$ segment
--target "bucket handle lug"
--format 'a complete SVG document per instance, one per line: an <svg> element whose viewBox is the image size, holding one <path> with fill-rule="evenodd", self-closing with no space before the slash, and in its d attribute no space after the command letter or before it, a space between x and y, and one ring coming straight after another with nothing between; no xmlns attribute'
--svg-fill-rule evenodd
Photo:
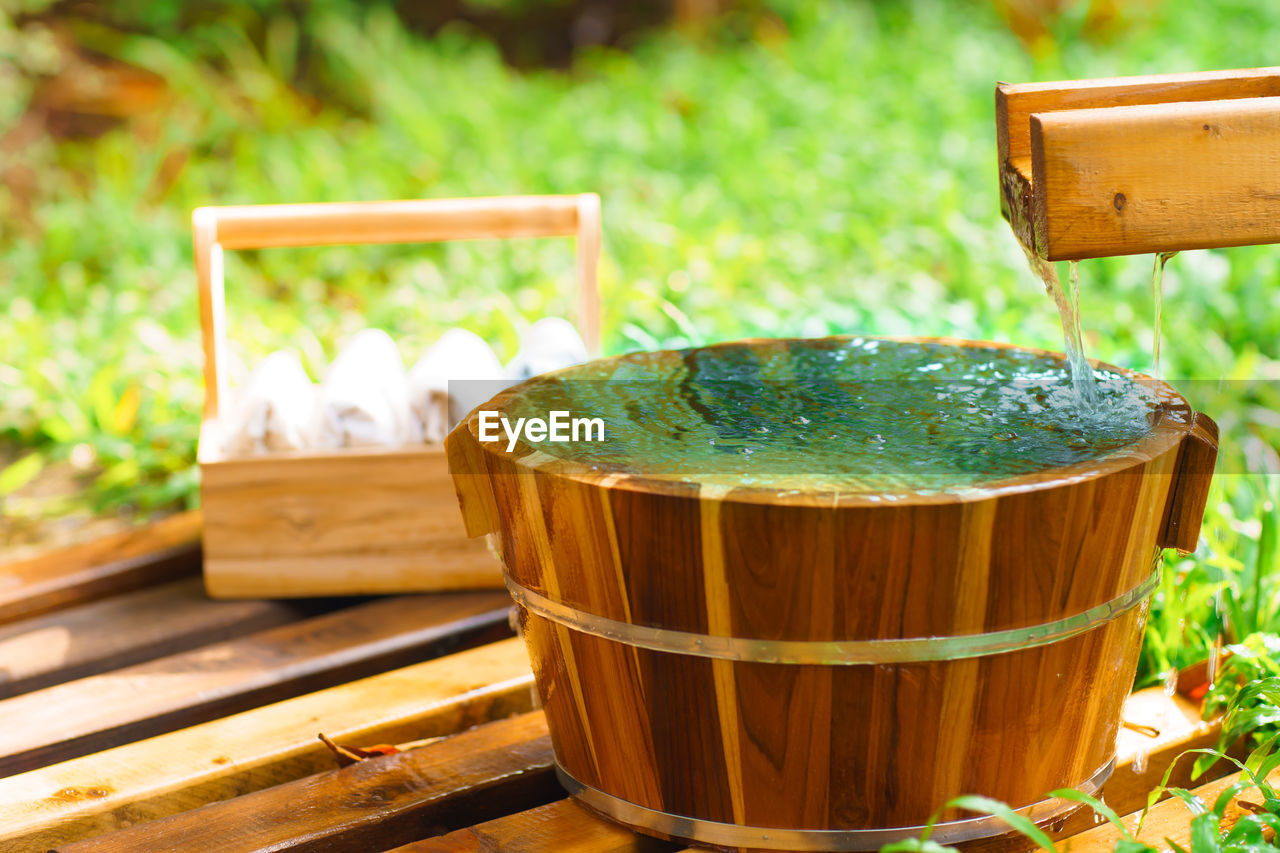
<svg viewBox="0 0 1280 853"><path fill-rule="evenodd" d="M463 517L466 534L472 539L499 531L499 516L486 462L486 454L470 430L470 421L465 419L446 436L444 445L449 468Z"/></svg>
<svg viewBox="0 0 1280 853"><path fill-rule="evenodd" d="M1184 554L1196 550L1219 446L1219 427L1209 416L1199 412L1194 415L1193 425L1180 443L1158 543L1161 548L1173 548Z"/></svg>

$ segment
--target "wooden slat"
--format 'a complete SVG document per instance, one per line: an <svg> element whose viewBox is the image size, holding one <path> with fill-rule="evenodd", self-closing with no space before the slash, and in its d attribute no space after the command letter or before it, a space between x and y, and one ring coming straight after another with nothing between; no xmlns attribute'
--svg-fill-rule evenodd
<svg viewBox="0 0 1280 853"><path fill-rule="evenodd" d="M601 356L601 309L597 278L602 241L601 199L596 193L586 193L577 196L578 218L577 245L578 307L578 326L588 353L593 358Z"/></svg>
<svg viewBox="0 0 1280 853"><path fill-rule="evenodd" d="M466 539L443 448L425 445L397 448L366 448L336 453L309 453L225 461L203 465L201 491L205 509L205 583L210 595L220 598L368 594L472 589L504 589L501 568L488 552L484 542Z"/></svg>
<svg viewBox="0 0 1280 853"><path fill-rule="evenodd" d="M508 599L502 593L466 593L384 599L218 644L37 691L0 702L0 775L16 773L285 698L511 634L507 621Z"/></svg>
<svg viewBox="0 0 1280 853"><path fill-rule="evenodd" d="M277 626L318 612L321 605L257 600L222 602L208 599L199 578L188 578L23 620L0 627L0 699L63 682Z"/></svg>
<svg viewBox="0 0 1280 853"><path fill-rule="evenodd" d="M1280 186L1274 176L1280 155L1280 133L1268 117L1277 109L1270 105L1280 94L1280 67L997 86L996 119L1003 212L1021 243L1051 261L1114 255L1277 242L1280 228L1275 225Z"/></svg>
<svg viewBox="0 0 1280 853"><path fill-rule="evenodd" d="M1142 831L1136 838L1160 849L1172 849L1168 842L1176 843L1184 849L1191 849L1191 812L1181 800L1170 798L1153 806L1143 823ZM1066 839L1056 847L1062 853L1111 853L1121 836L1120 831L1108 822ZM1252 811L1260 811L1263 803L1262 795L1255 788L1243 794L1238 801L1227 807L1220 827L1224 831L1228 830L1242 817ZM1241 779L1241 773L1234 773L1192 790L1211 808L1220 793ZM1136 828L1139 813L1125 815L1122 819L1131 832ZM1280 781L1280 773L1274 773L1267 780L1273 785ZM1240 801L1252 806L1252 809L1241 807ZM1192 756L1183 760L1189 764L1194 760Z"/></svg>
<svg viewBox="0 0 1280 853"><path fill-rule="evenodd" d="M1001 161L1026 159L1031 157L1029 122L1031 114L1063 110L1275 96L1280 95L1280 67L1260 68L1022 84L1000 84L996 91L997 146Z"/></svg>
<svg viewBox="0 0 1280 853"><path fill-rule="evenodd" d="M569 801L562 801L438 837L406 845L390 853L475 853L496 850L512 853L556 850L568 853L627 853L631 851L667 851L676 846L638 835L600 819ZM1125 707L1125 717L1159 729L1158 738L1125 729L1118 740L1119 765L1106 790L1107 801L1124 809L1144 804L1148 792L1157 785L1170 759L1186 749L1211 743L1217 736L1217 725L1201 721L1195 704L1180 696L1168 697L1159 688L1141 691L1131 696ZM1026 840L1019 835L961 845L965 849L977 851L1026 850ZM1076 813L1058 833L1059 838L1093 826L1091 813ZM1176 772L1174 784L1184 784L1191 766L1189 761ZM687 853L698 853L698 848L686 848Z"/></svg>
<svg viewBox="0 0 1280 853"><path fill-rule="evenodd" d="M216 418L227 393L225 361L227 327L223 256L225 250L278 247L532 237L577 236L579 326L589 353L599 355L599 303L597 273L600 238L600 199L594 192L575 195L516 196L476 198L203 207L193 211L193 242L205 359L206 398L204 412L206 420ZM202 447L200 455L202 463L211 451Z"/></svg>
<svg viewBox="0 0 1280 853"><path fill-rule="evenodd" d="M489 238L572 236L578 231L578 197L569 195L533 196L231 206L200 208L193 213L195 223L206 217L215 221L213 239L225 249L237 249L365 243L421 242Z"/></svg>
<svg viewBox="0 0 1280 853"><path fill-rule="evenodd" d="M1273 97L1052 112L1035 115L1030 119L1037 251L1050 260L1057 260L1280 242L1280 97Z"/></svg>
<svg viewBox="0 0 1280 853"><path fill-rule="evenodd" d="M94 600L200 572L201 514L197 511L179 514L140 528L56 551L18 562L0 566L0 624L75 604Z"/></svg>
<svg viewBox="0 0 1280 853"><path fill-rule="evenodd" d="M400 743L457 732L474 725L533 709L532 677L522 641L509 639L61 763L0 781L0 850L41 850L151 821L333 768L333 758L315 737L319 731L347 744Z"/></svg>
<svg viewBox="0 0 1280 853"><path fill-rule="evenodd" d="M149 824L58 848L63 853L105 853L144 850L200 850L206 853L262 851L304 853L341 850L379 850L407 843L437 828L442 831L486 820L514 809L527 809L564 795L552 773L552 749L542 713L532 713L482 726L428 746L395 755L376 757L340 770L325 772Z"/></svg>
<svg viewBox="0 0 1280 853"><path fill-rule="evenodd" d="M507 853L647 853L664 853L678 849L678 845L634 833L594 815L572 800L565 799L430 839L414 842L397 848L387 853L487 853L492 850Z"/></svg>

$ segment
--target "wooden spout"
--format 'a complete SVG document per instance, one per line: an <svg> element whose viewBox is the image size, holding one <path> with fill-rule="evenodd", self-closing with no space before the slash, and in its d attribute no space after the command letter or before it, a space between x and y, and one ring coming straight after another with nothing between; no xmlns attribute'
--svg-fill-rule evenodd
<svg viewBox="0 0 1280 853"><path fill-rule="evenodd" d="M996 115L1003 214L1024 246L1050 261L1280 242L1280 67L1188 74L997 86Z"/></svg>
<svg viewBox="0 0 1280 853"><path fill-rule="evenodd" d="M1197 412L1191 429L1180 444L1171 487L1158 542L1160 547L1176 549L1184 554L1194 551L1197 546L1218 450L1219 432L1217 424L1205 414Z"/></svg>
<svg viewBox="0 0 1280 853"><path fill-rule="evenodd" d="M498 530L499 518L495 499L486 462L486 455L470 430L469 420L465 419L445 438L445 449L450 473L462 512L466 534L473 539Z"/></svg>

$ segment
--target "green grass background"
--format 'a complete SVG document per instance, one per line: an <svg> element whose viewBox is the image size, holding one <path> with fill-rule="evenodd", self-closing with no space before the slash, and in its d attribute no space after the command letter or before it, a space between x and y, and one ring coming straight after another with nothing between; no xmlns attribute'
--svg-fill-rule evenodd
<svg viewBox="0 0 1280 853"><path fill-rule="evenodd" d="M84 498L98 511L147 511L196 501L201 355L188 217L196 205L596 191L604 198L603 290L607 352L686 345L751 335L902 334L953 335L1062 349L1058 318L999 214L992 93L995 83L1266 65L1280 42L1280 5L1255 2L1132 1L1113 31L1084 37L1084 3L1071 8L1030 55L987 3L975 0L774 0L695 35L651 32L625 51L600 49L580 54L570 70L513 71L483 37L454 26L427 40L409 33L385 5L310 4L295 16L263 2L178 27L179 4L153 5L147 27L75 23L79 44L162 75L171 93L164 108L89 140L38 140L0 155L4 168L20 164L38 177L28 199L0 190L0 436L22 451L0 475L0 501L48 463L92 453L94 475ZM1208 395L1224 431L1223 467L1198 555L1172 562L1154 611L1141 679L1200 654L1226 612L1229 638L1275 625L1275 488L1257 472L1274 470L1280 312L1280 247L1186 253L1170 262L1165 287L1163 375ZM228 254L228 311L234 347L248 363L275 348L294 347L315 372L344 336L367 324L391 330L410 361L448 326L466 324L510 356L522 324L572 307L573 259L566 240L509 243L282 250ZM1080 276L1087 354L1143 371L1152 365L1150 256L1085 262ZM0 52L13 64L40 65L29 32L10 20L0 26ZM8 499L6 513L60 513L73 507ZM8 98L0 119L17 121L22 100Z"/></svg>

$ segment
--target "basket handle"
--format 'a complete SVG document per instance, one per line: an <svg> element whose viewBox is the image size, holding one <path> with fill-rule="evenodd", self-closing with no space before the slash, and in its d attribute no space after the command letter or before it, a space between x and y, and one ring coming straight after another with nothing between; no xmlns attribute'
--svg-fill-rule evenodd
<svg viewBox="0 0 1280 853"><path fill-rule="evenodd" d="M215 419L227 391L225 370L226 328L223 250L351 244L426 242L472 239L569 236L577 237L578 326L590 355L600 354L600 306L596 275L601 245L600 199L596 193L573 195L525 196L420 200L201 207L193 211L193 236L205 363L205 420Z"/></svg>

